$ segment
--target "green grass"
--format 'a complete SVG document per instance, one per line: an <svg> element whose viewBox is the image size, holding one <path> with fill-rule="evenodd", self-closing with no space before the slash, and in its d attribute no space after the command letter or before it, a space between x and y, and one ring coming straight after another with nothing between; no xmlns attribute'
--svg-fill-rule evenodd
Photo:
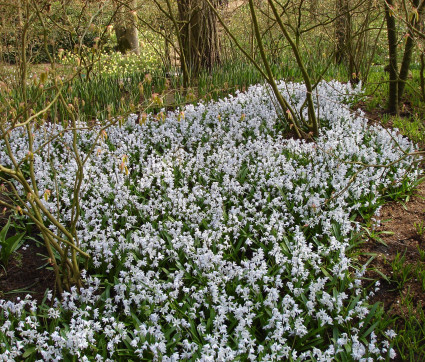
<svg viewBox="0 0 425 362"><path fill-rule="evenodd" d="M398 128L403 135L405 135L413 141L417 143L425 143L425 126L423 118L421 119L417 114L409 117L394 117L393 122L393 127Z"/></svg>
<svg viewBox="0 0 425 362"><path fill-rule="evenodd" d="M391 126L399 129L400 133L406 136L414 142L423 144L425 141L425 112L424 101L422 98L420 90L420 70L418 64L413 64L410 72L400 108L400 115L390 115L384 113L387 108L388 86L388 73L383 72L384 65L377 65L372 67L368 81L365 85L365 89L366 101L365 108L368 112L382 114L382 124L385 126Z"/></svg>
<svg viewBox="0 0 425 362"><path fill-rule="evenodd" d="M402 361L419 361L425 359L425 348L424 344L425 340L425 314L421 302L414 301L409 292L407 295L401 298L400 305L406 311L405 315L397 317L394 322L395 327L394 329L397 334L394 341L394 344Z"/></svg>
<svg viewBox="0 0 425 362"><path fill-rule="evenodd" d="M418 294L425 292L425 251L418 246L418 253L419 259L415 263L407 262L405 257L406 251L402 254L398 253L391 264L392 274L391 283L397 286L397 298L399 302L397 306L397 316L392 322L393 328L397 334L394 343L400 356L403 361L417 361L425 359L425 314L423 306L423 301L418 301ZM411 286L415 286L414 291L411 291Z"/></svg>

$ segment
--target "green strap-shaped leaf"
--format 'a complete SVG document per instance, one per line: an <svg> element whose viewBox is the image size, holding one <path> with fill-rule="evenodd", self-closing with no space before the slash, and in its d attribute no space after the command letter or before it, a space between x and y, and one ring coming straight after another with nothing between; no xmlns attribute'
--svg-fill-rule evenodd
<svg viewBox="0 0 425 362"><path fill-rule="evenodd" d="M7 223L0 232L0 243L3 244L5 243L5 239L9 228L10 226L10 218L9 218Z"/></svg>

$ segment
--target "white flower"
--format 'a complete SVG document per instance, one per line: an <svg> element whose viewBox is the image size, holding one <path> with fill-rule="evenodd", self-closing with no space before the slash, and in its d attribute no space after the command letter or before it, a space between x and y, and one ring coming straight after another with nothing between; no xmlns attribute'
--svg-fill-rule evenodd
<svg viewBox="0 0 425 362"><path fill-rule="evenodd" d="M49 318L56 319L60 318L60 310L54 308L50 308L48 311L48 316Z"/></svg>
<svg viewBox="0 0 425 362"><path fill-rule="evenodd" d="M385 334L389 339L392 339L396 337L398 335L393 331L395 330L390 329L386 331Z"/></svg>

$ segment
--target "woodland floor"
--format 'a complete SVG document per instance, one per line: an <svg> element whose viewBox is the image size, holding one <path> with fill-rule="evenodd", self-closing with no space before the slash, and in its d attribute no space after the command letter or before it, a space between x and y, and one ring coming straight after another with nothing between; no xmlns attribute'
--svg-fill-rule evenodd
<svg viewBox="0 0 425 362"><path fill-rule="evenodd" d="M412 277L404 283L401 291L390 281L395 278L393 269L391 265L399 252L400 256L405 256L405 267L408 263L414 267L421 264L423 269L425 265L425 261L421 260L418 248L425 250L425 234L419 234L416 229L415 225L425 222L425 181L418 186L415 193L407 203L399 202L391 202L383 206L380 213L381 226L375 230L382 242L371 239L362 246L361 253L366 253L360 257L365 263L370 258L371 254L375 256L374 260L369 264L368 276L381 281L381 288L374 297L374 301L382 301L386 310L391 314L398 315L404 313L403 309L400 305L400 295L407 295L408 291L417 304L422 303L425 307L425 293L422 289L421 281L414 277ZM374 270L379 270L389 281Z"/></svg>
<svg viewBox="0 0 425 362"><path fill-rule="evenodd" d="M380 288L372 298L370 303L382 302L388 319L395 319L399 329L404 330L404 325L412 316L412 311L415 318L420 309L425 310L425 296L424 279L418 279L415 270L425 270L425 258L421 257L419 249L425 251L425 233L419 234L415 226L425 222L425 181L418 186L415 193L408 202L391 202L383 206L380 213L381 226L375 230L381 241L371 238L361 247L359 259L360 264L365 264L372 257L374 258L367 268L366 278L380 281ZM395 361L404 361L398 353ZM425 356L416 356L415 360L420 361ZM402 282L404 272L407 280Z"/></svg>
<svg viewBox="0 0 425 362"><path fill-rule="evenodd" d="M425 306L425 277L422 281L416 277L414 272L415 268L425 270L425 257L420 255L419 249L425 250L425 181L418 186L414 194L404 202L397 201L389 202L381 208L380 215L381 225L373 232L379 238L371 238L362 244L358 252L358 262L365 265L372 256L372 261L368 264L366 276L370 281L379 280L381 285L379 290L372 298L371 302L382 302L388 318L400 317L400 321L409 314L408 307L403 301L404 297L410 298L415 308ZM22 299L29 294L40 303L43 299L46 289L54 290L55 275L49 264L47 254L44 247L31 241L12 256L7 268L0 267L0 299L16 301L18 297ZM404 255L403 266L411 265L411 274L402 285L396 282L397 278L394 274L394 268L393 264L396 259L400 260ZM366 113L372 123L377 123L382 115L377 113ZM423 233L418 232L417 226L422 224L424 229ZM3 225L4 220L0 220L0 229ZM420 149L425 149L423 144Z"/></svg>
<svg viewBox="0 0 425 362"><path fill-rule="evenodd" d="M0 299L16 301L18 297L22 299L28 294L31 294L34 300L41 302L47 289L53 290L54 287L55 277L53 270L47 266L49 266L46 249L42 246L38 245L32 241L19 249L11 258L7 269L0 268Z"/></svg>

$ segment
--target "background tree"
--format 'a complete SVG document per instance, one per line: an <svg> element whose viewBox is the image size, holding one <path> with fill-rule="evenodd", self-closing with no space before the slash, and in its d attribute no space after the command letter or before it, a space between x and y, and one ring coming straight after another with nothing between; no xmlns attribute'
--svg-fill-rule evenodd
<svg viewBox="0 0 425 362"><path fill-rule="evenodd" d="M121 53L125 53L131 51L137 54L141 53L140 52L139 47L139 41L137 25L137 0L127 0L123 1L116 1L115 28L115 32L117 40L117 48Z"/></svg>
<svg viewBox="0 0 425 362"><path fill-rule="evenodd" d="M389 78L388 109L390 113L398 114L408 76L412 58L413 51L415 46L415 38L419 30L422 19L425 6L425 1L421 0L415 0L408 2L405 0L400 4L393 0L384 0L386 24L387 24L389 62L388 66ZM397 29L397 17L400 23L404 40L404 48L402 60L399 69L398 62L398 49L399 39Z"/></svg>
<svg viewBox="0 0 425 362"><path fill-rule="evenodd" d="M220 63L220 44L217 26L217 20L214 12L204 0L180 0L177 2L178 8L178 15L180 27L180 35L182 43L182 50L188 69L192 76L196 76L203 69L211 70L212 67ZM221 2L220 0L212 0L212 5L217 8Z"/></svg>
<svg viewBox="0 0 425 362"><path fill-rule="evenodd" d="M393 0L385 1L385 14L387 29L388 42L389 62L388 66L389 76L389 91L388 108L391 113L399 114L398 91L398 73L397 50L397 31L393 8L394 6Z"/></svg>
<svg viewBox="0 0 425 362"><path fill-rule="evenodd" d="M336 63L340 64L347 61L349 52L347 48L349 47L350 41L350 33L351 25L349 4L349 0L337 0L336 2L337 16L335 24L336 42L336 50L335 55Z"/></svg>

